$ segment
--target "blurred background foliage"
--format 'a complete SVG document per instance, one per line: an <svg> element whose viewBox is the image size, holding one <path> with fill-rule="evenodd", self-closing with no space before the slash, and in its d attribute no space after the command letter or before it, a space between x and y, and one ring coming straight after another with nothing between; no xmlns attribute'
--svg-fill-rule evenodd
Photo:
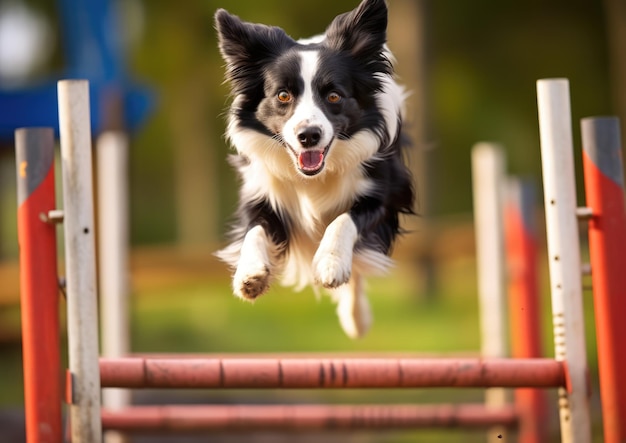
<svg viewBox="0 0 626 443"><path fill-rule="evenodd" d="M528 2L514 6L495 1L484 0L472 2L438 1L423 5L425 29L416 33L421 41L408 40L417 32L409 28L398 29L394 23L398 11L413 13L412 2L391 1L390 46L396 53L410 56L397 60L399 75L412 91L409 108L426 116L426 133L417 136L416 149L426 151L428 156L428 189L421 187L421 201L427 200L430 215L447 215L471 211L469 151L475 141L488 140L501 142L507 151L511 171L538 177L540 172L535 93L535 79L549 77L568 77L571 81L574 122L581 116L614 112L610 98L607 39L602 2ZM195 170L211 174L212 185L218 184L217 195L209 196L210 190L195 186L196 192L207 195L206 202L219 209L219 223L210 227L218 231L233 207L233 177L225 161L225 146L221 137L227 88L221 84L222 62L217 52L211 17L217 7L224 7L248 20L279 25L296 38L321 32L333 16L355 6L353 1L288 2L275 0L264 2L187 2L184 8L169 2L151 2L145 5L145 34L130 58L134 73L153 82L163 94L156 116L137 137L133 154L133 237L137 243L177 239L175 211L164 211L177 197L172 181L177 172L176 165L177 151L186 149L193 143L202 143L204 166ZM415 71L414 63L425 61L423 83L418 85L403 73ZM421 60L410 54L419 52L418 43L426 48ZM193 131L200 140L187 141ZM409 123L422 125L409 115ZM205 180L189 179L197 183L210 184Z"/></svg>
<svg viewBox="0 0 626 443"><path fill-rule="evenodd" d="M488 0L470 2L390 0L389 44L397 56L397 73L410 91L407 119L416 145L412 160L418 179L420 202L417 210L430 218L471 212L469 152L475 141L497 141L505 147L511 172L539 178L540 168L535 93L535 81L540 78L565 77L570 78L575 129L580 116L619 113L619 87L616 80L617 61L612 63L609 18L620 9L619 1L594 2L557 0L510 3ZM236 194L235 177L225 160L228 150L223 136L228 89L223 82L223 62L218 54L212 16L220 6L250 21L279 25L296 39L322 32L333 17L356 6L353 0L319 0L314 2L197 0L181 2L128 0L118 2L130 76L150 85L158 95L155 112L132 139L130 180L132 239L134 245L169 243L193 245L219 242L234 206ZM27 82L59 71L64 63L54 2L29 0L24 3L45 18L51 38L48 60L22 80ZM13 211L4 210L2 219L5 236L14 233ZM1 241L3 253L14 256L16 249L13 241ZM2 180L5 190L10 180ZM2 0L15 4L19 0Z"/></svg>

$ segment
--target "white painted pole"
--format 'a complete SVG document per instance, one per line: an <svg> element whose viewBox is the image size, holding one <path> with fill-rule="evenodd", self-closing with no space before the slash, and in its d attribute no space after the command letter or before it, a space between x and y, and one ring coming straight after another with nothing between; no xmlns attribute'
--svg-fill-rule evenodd
<svg viewBox="0 0 626 443"><path fill-rule="evenodd" d="M584 324L578 223L576 215L576 198L569 86L568 79L545 79L537 81L538 106L547 236L555 348L555 359L566 362L569 375L570 389L559 389L559 402L562 442L573 443L587 443L591 441L588 375Z"/></svg>
<svg viewBox="0 0 626 443"><path fill-rule="evenodd" d="M120 131L109 131L103 133L98 137L96 145L97 162L98 230L100 317L102 328L102 356L110 358L125 357L130 351L129 334L128 296L129 289L128 276L128 139L125 133ZM120 410L130 404L131 397L129 389L110 388L103 390L103 406L110 410ZM104 442L115 443L126 441L123 435L118 432L110 431L105 434Z"/></svg>
<svg viewBox="0 0 626 443"><path fill-rule="evenodd" d="M71 374L71 398L70 413L72 442L77 443L99 443L103 439L100 414L100 381L98 361L98 331L93 193L90 113L88 81L82 80L62 80L58 84L59 122L60 128L64 205L65 254L67 289L67 307L69 370Z"/></svg>
<svg viewBox="0 0 626 443"><path fill-rule="evenodd" d="M506 357L508 353L507 340L507 316L505 274L505 255L503 224L502 195L505 179L505 157L501 148L494 143L477 143L472 150L472 166L474 209L474 218L477 260L479 304L481 333L481 355L485 357ZM499 408L507 403L507 390L500 388L487 389L485 399L487 407ZM493 442L502 441L504 429L499 427L489 430L488 441Z"/></svg>

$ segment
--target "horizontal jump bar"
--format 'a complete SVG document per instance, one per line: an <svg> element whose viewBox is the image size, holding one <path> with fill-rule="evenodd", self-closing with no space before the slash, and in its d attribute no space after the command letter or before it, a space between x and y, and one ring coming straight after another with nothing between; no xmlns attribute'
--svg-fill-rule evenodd
<svg viewBox="0 0 626 443"><path fill-rule="evenodd" d="M534 387L538 388L561 387L566 385L566 371L563 363L552 359L505 359L449 358L426 359L420 358L185 358L155 358L132 357L128 358L100 358L101 387L136 388L387 388L468 387Z"/></svg>
<svg viewBox="0 0 626 443"><path fill-rule="evenodd" d="M134 433L181 432L285 430L298 431L356 429L393 429L458 427L486 428L497 425L512 428L518 425L518 416L515 409L511 406L495 409L475 404L464 405L440 405L426 406L404 405L273 405L149 406L141 406L129 407L118 411L102 410L103 429Z"/></svg>

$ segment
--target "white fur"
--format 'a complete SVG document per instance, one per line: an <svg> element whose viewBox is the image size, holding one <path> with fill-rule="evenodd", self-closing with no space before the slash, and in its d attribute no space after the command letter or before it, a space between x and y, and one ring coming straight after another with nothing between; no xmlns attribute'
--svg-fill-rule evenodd
<svg viewBox="0 0 626 443"><path fill-rule="evenodd" d="M335 288L348 282L352 271L353 252L354 246L358 238L358 233L357 228L348 213L343 213L332 222L328 226L313 259L313 265L316 283L320 284L326 288Z"/></svg>
<svg viewBox="0 0 626 443"><path fill-rule="evenodd" d="M325 169L315 177L306 177L299 173L293 165L290 155L283 145L253 130L239 128L232 121L228 129L228 135L237 150L251 160L241 171L246 178L242 184L242 198L248 201L257 201L267 198L275 211L298 215L296 222L305 233L319 240L326 226L338 215L348 210L354 199L370 190L370 184L363 171L361 165L368 160L374 161L379 142L377 137L369 131L362 131L354 136L350 141L336 140L330 149Z"/></svg>
<svg viewBox="0 0 626 443"><path fill-rule="evenodd" d="M400 123L400 119L404 114L404 104L407 93L404 88L400 85L391 77L385 74L378 74L382 84L382 91L377 93L376 97L378 105L382 111L386 124L388 133L394 135L397 131Z"/></svg>
<svg viewBox="0 0 626 443"><path fill-rule="evenodd" d="M326 38L325 34L319 34L314 36L306 38L302 38L298 40L298 44L299 43L303 45L316 44L320 43Z"/></svg>
<svg viewBox="0 0 626 443"><path fill-rule="evenodd" d="M297 137L298 129L304 126L317 126L321 128L322 132L322 136L319 143L319 147L323 149L330 143L333 136L333 129L332 125L323 112L315 102L313 93L312 82L318 66L318 51L306 51L300 53L301 63L301 74L304 84L304 90L299 99L293 114L283 127L282 136L287 143L297 154L303 150Z"/></svg>
<svg viewBox="0 0 626 443"><path fill-rule="evenodd" d="M233 279L233 290L236 296L245 300L252 300L265 292L269 288L270 270L272 266L270 258L268 254L268 239L264 229L260 226L256 226L248 231L241 246L239 259Z"/></svg>
<svg viewBox="0 0 626 443"><path fill-rule="evenodd" d="M359 275L355 273L347 284L339 287L333 290L332 294L337 303L337 307L336 311L342 328L347 335L352 338L358 338L363 336L369 329L372 323L372 316L370 307L363 287L364 285L363 278Z"/></svg>

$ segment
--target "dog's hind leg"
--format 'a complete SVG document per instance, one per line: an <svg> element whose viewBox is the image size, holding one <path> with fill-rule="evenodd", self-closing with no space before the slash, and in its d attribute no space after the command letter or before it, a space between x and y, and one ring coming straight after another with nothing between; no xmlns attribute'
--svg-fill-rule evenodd
<svg viewBox="0 0 626 443"><path fill-rule="evenodd" d="M313 265L316 282L329 290L337 303L337 312L341 326L347 335L352 338L357 338L363 336L371 326L371 313L368 301L365 295L363 277L353 268L354 252L354 247L359 236L357 228L349 213L344 213L339 216L327 227L319 247L314 256Z"/></svg>
<svg viewBox="0 0 626 443"><path fill-rule="evenodd" d="M372 316L368 300L364 290L364 280L359 273L354 272L348 283L332 290L332 294L337 303L337 314L342 328L347 335L352 338L358 338L364 336L369 329L372 323Z"/></svg>

